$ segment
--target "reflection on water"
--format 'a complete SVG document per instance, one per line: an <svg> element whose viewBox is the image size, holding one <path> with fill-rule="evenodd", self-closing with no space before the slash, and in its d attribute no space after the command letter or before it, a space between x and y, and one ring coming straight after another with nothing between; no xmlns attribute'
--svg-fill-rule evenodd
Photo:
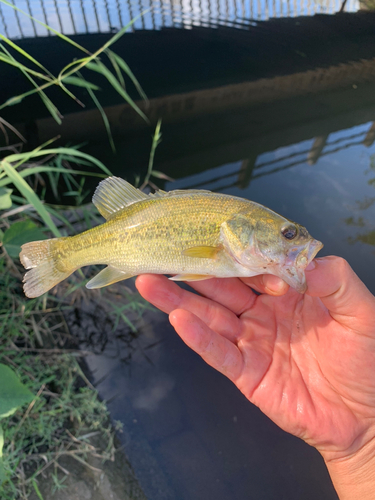
<svg viewBox="0 0 375 500"><path fill-rule="evenodd" d="M364 230L356 234L356 236L352 236L348 238L349 243L355 243L360 242L369 245L375 246L375 226L374 222L375 218L375 197L371 197L365 196L363 200L357 202L357 209L353 212L365 212L365 215L348 217L345 221L347 225L362 229ZM375 127L373 125L368 134L365 144L369 146L375 142ZM375 153L370 160L370 167L364 174L375 174ZM375 177L371 177L367 182L368 185L375 188Z"/></svg>
<svg viewBox="0 0 375 500"><path fill-rule="evenodd" d="M40 2L30 2L26 0L14 0L14 4L29 15L67 35L85 33L103 33L116 31L136 17L139 17L130 29L134 30L141 29L152 30L170 27L189 29L193 26L213 27L220 25L246 29L257 21L286 17L309 16L319 13L332 14L342 11L355 12L364 7L367 8L366 0L360 4L358 0L253 0L249 2L244 0L164 0L160 1L144 0L120 2L116 0L83 0L79 1L69 0L40 0ZM0 2L0 32L11 38L46 36L51 34L44 27Z"/></svg>
<svg viewBox="0 0 375 500"><path fill-rule="evenodd" d="M266 205L285 216L306 226L311 234L325 244L322 254L336 254L346 257L370 289L375 293L375 275L374 266L368 266L373 259L372 250L367 245L374 243L375 199L374 195L375 149L374 122L369 122L362 125L320 136L263 153L252 159L246 159L224 165L166 184L166 189L193 188L209 189L247 198ZM357 234L353 233L356 226L367 230ZM351 245L347 242L365 243L365 245Z"/></svg>

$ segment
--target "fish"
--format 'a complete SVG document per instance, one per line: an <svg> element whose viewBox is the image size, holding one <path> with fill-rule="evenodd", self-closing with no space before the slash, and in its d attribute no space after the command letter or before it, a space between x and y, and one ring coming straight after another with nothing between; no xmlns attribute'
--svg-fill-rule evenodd
<svg viewBox="0 0 375 500"><path fill-rule="evenodd" d="M89 289L97 289L141 274L150 273L170 275L173 281L195 281L213 278L248 277L264 274L272 274L278 276L300 293L304 293L307 288L304 270L323 246L320 241L313 239L304 227L255 202L240 197L203 190L176 190L168 192L160 190L150 194L146 194L119 177L110 177L100 182L91 200L106 221L102 224L77 235L30 242L22 245L20 256L21 264L28 270L23 279L25 295L31 299L45 293L83 266L102 264L107 265L85 285Z"/></svg>

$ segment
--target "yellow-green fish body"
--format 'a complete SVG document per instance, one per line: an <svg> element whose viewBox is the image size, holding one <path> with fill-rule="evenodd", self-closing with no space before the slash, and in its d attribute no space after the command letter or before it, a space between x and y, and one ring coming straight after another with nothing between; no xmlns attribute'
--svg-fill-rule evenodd
<svg viewBox="0 0 375 500"><path fill-rule="evenodd" d="M171 279L188 281L216 277L252 276L265 273L278 274L301 292L305 291L304 269L323 245L312 238L305 229L259 204L241 198L204 191L174 191L167 193L161 191L150 195L146 195L121 179L112 177L100 183L92 200L107 221L103 224L76 236L28 243L22 246L21 261L26 268L31 270L25 274L24 289L27 296L32 297L40 295L81 267L93 264L104 264L108 266L87 284L87 288L99 288L139 274L150 273L178 275Z"/></svg>

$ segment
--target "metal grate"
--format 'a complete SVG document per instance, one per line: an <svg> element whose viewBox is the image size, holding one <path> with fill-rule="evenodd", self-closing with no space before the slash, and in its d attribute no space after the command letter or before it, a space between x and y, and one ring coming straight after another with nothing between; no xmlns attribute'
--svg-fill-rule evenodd
<svg viewBox="0 0 375 500"><path fill-rule="evenodd" d="M229 26L244 29L259 20L266 20L273 18L311 16L317 13L333 14L340 11L344 5L345 12L355 12L359 10L359 0L254 0L250 1L242 0L165 0L159 1L145 0L14 0L8 0L20 9L38 20L67 35L75 34L115 32L136 17L140 16L131 28L133 30L143 29L156 30L166 27L190 29L194 26L210 27L221 26ZM20 12L15 11L10 7L0 2L0 32L11 38L41 37L52 35L49 31Z"/></svg>

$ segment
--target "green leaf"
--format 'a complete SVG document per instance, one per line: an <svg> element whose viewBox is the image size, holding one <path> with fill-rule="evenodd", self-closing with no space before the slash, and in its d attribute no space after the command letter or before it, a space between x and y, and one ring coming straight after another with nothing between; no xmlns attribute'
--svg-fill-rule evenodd
<svg viewBox="0 0 375 500"><path fill-rule="evenodd" d="M46 237L39 227L30 220L26 220L28 221L23 221L12 224L10 228L5 231L3 238L3 244L9 256L13 258L17 258L21 250L21 245L28 242L32 241L36 241L46 239Z"/></svg>
<svg viewBox="0 0 375 500"><path fill-rule="evenodd" d="M53 75L38 61L11 40L0 33L0 37L5 43L9 44L12 48L16 50L26 58L33 62L36 65L51 76Z"/></svg>
<svg viewBox="0 0 375 500"><path fill-rule="evenodd" d="M42 495L35 480L36 479L32 479L32 482L31 480L34 489L39 499L40 500L44 500Z"/></svg>
<svg viewBox="0 0 375 500"><path fill-rule="evenodd" d="M55 148L39 150L36 149L28 153L27 152L23 153L13 154L6 157L6 161L0 162L0 166L5 163L7 163L19 161L23 163L31 158L35 158L37 157L58 154L70 155L75 158L76 157L85 159L96 165L98 167L104 172L111 177L112 174L104 164L94 157L81 151L77 150L73 148L69 148L59 147L60 148ZM88 175L87 171L84 175ZM17 172L18 176L20 174ZM18 184L17 187L19 189Z"/></svg>
<svg viewBox="0 0 375 500"><path fill-rule="evenodd" d="M100 87L90 82L78 77L70 76L68 77L63 78L64 84L69 84L95 90L100 90Z"/></svg>
<svg viewBox="0 0 375 500"><path fill-rule="evenodd" d="M162 172L156 170L152 170L151 175L157 178L167 180L171 182L175 180Z"/></svg>
<svg viewBox="0 0 375 500"><path fill-rule="evenodd" d="M12 204L11 196L12 190L10 189L4 188L0 188L0 210L2 210L10 208Z"/></svg>
<svg viewBox="0 0 375 500"><path fill-rule="evenodd" d="M7 176L11 179L13 183L24 197L28 200L29 203L33 205L35 209L39 214L47 226L57 238L61 235L59 231L53 222L48 212L37 195L27 183L20 175L11 164L4 160L0 163ZM9 158L17 155L11 155L6 158Z"/></svg>
<svg viewBox="0 0 375 500"><path fill-rule="evenodd" d="M87 68L98 73L102 74L109 82L112 86L127 103L149 124L149 120L147 117L131 98L127 92L123 89L118 81L111 71L102 63L100 62L91 62L85 65Z"/></svg>
<svg viewBox="0 0 375 500"><path fill-rule="evenodd" d="M108 55L114 59L114 60L129 77L131 79L139 94L143 99L147 101L148 99L146 95L138 81L134 75L130 68L124 60L124 59L119 56L115 53L107 49Z"/></svg>
<svg viewBox="0 0 375 500"><path fill-rule="evenodd" d="M34 396L29 390L19 379L12 369L3 364L0 364L0 378L1 382L0 389L0 419L11 415L22 405L31 401Z"/></svg>
<svg viewBox="0 0 375 500"><path fill-rule="evenodd" d="M17 96L10 98L6 101L2 107L7 107L19 104L23 100L24 96L22 95L18 95L20 96Z"/></svg>

